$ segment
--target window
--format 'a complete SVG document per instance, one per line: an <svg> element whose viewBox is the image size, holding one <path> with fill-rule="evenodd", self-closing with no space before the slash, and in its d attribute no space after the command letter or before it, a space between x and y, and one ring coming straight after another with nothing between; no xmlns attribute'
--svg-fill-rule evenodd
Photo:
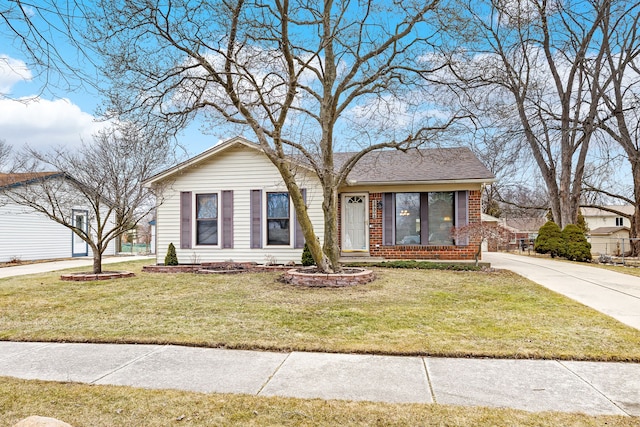
<svg viewBox="0 0 640 427"><path fill-rule="evenodd" d="M395 225L396 229L395 236L396 244L401 245L421 244L420 231L420 193L395 193Z"/></svg>
<svg viewBox="0 0 640 427"><path fill-rule="evenodd" d="M289 194L286 192L267 193L267 245L290 245L290 209Z"/></svg>
<svg viewBox="0 0 640 427"><path fill-rule="evenodd" d="M434 245L452 245L454 242L451 230L454 225L454 213L455 209L454 202L454 192L435 192L428 195L428 215L429 237L429 244Z"/></svg>
<svg viewBox="0 0 640 427"><path fill-rule="evenodd" d="M198 194L196 197L196 245L218 245L218 194Z"/></svg>
<svg viewBox="0 0 640 427"><path fill-rule="evenodd" d="M468 245L468 240L463 236L456 241L452 230L454 226L464 225L468 224L468 196L466 191L456 192L402 193L383 193L383 245Z"/></svg>
<svg viewBox="0 0 640 427"><path fill-rule="evenodd" d="M624 224L624 218L622 217L617 217L615 218L616 224L616 226L623 226Z"/></svg>

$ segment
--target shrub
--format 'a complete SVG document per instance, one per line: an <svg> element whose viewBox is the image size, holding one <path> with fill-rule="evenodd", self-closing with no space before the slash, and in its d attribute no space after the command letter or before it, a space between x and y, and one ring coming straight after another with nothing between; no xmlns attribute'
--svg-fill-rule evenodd
<svg viewBox="0 0 640 427"><path fill-rule="evenodd" d="M550 254L552 258L560 255L563 250L562 232L557 224L551 221L547 221L540 229L534 244L534 249L537 253L546 254Z"/></svg>
<svg viewBox="0 0 640 427"><path fill-rule="evenodd" d="M164 265L168 266L179 265L175 247L172 242L171 244L170 242L165 258Z"/></svg>
<svg viewBox="0 0 640 427"><path fill-rule="evenodd" d="M303 248L301 262L303 266L310 266L315 265L315 260L314 260L310 251L307 244L305 243Z"/></svg>
<svg viewBox="0 0 640 427"><path fill-rule="evenodd" d="M570 260L584 262L590 262L592 258L590 251L591 247L586 238L582 230L576 225L572 224L568 224L562 231L563 249L561 255Z"/></svg>

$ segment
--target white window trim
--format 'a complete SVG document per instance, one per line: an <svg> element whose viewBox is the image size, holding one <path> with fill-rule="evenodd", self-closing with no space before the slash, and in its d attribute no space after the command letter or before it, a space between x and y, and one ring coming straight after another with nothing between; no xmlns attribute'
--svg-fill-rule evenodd
<svg viewBox="0 0 640 427"><path fill-rule="evenodd" d="M262 216L263 220L262 229L263 248L294 248L295 244L295 225L293 212L294 212L292 200L288 190L285 188L275 188L263 189L262 194ZM268 240L268 223L267 210L268 194L271 193L287 193L289 197L289 245L269 245Z"/></svg>
<svg viewBox="0 0 640 427"><path fill-rule="evenodd" d="M214 191L192 192L192 233L191 231L192 239L192 249L204 249L208 248L213 249L221 249L221 234L222 226L220 204L221 206L221 190ZM217 197L217 205L218 216L217 220L218 224L218 234L217 243L213 245L211 244L198 244L197 233L198 218L197 217L197 195L211 195L216 193Z"/></svg>

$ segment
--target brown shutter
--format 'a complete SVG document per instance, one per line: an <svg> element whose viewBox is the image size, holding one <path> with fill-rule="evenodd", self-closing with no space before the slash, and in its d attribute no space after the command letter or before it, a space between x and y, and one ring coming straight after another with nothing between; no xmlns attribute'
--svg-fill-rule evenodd
<svg viewBox="0 0 640 427"><path fill-rule="evenodd" d="M383 245L391 246L395 245L395 238L394 234L395 228L395 203L394 193L383 193L382 197L383 203L382 213L383 227Z"/></svg>
<svg viewBox="0 0 640 427"><path fill-rule="evenodd" d="M191 249L192 245L192 227L191 223L192 209L192 192L181 192L180 201L180 249Z"/></svg>
<svg viewBox="0 0 640 427"><path fill-rule="evenodd" d="M421 245L429 245L429 227L428 204L428 199L429 193L420 193L420 231Z"/></svg>
<svg viewBox="0 0 640 427"><path fill-rule="evenodd" d="M294 217L295 229L295 239L294 248L303 248L305 241L304 235L301 227L297 219L297 215L294 208L294 214L293 212ZM301 191L303 200L306 206L307 197L306 196L306 189L302 187Z"/></svg>
<svg viewBox="0 0 640 427"><path fill-rule="evenodd" d="M233 248L233 190L222 191L222 248Z"/></svg>
<svg viewBox="0 0 640 427"><path fill-rule="evenodd" d="M262 198L262 190L251 190L250 197L250 218L251 222L250 229L250 248L262 248L262 210L261 206Z"/></svg>
<svg viewBox="0 0 640 427"><path fill-rule="evenodd" d="M456 211L455 216L456 220L455 227L463 227L468 225L468 191L456 191L456 200L455 207ZM465 246L469 244L469 240L468 236L463 236L456 240L456 245Z"/></svg>

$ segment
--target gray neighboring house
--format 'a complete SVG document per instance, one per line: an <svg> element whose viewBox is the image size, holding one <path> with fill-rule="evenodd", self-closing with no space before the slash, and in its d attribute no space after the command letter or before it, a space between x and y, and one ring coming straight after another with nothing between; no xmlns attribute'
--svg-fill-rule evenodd
<svg viewBox="0 0 640 427"><path fill-rule="evenodd" d="M87 244L68 228L52 220L43 214L26 207L7 200L2 194L4 188L26 186L40 180L63 180L70 179L59 172L41 172L43 173L0 174L0 262L53 259L88 256L92 255ZM88 230L92 221L90 211L86 206L74 205L66 213L79 228ZM105 255L115 255L115 249L112 241L105 252Z"/></svg>

